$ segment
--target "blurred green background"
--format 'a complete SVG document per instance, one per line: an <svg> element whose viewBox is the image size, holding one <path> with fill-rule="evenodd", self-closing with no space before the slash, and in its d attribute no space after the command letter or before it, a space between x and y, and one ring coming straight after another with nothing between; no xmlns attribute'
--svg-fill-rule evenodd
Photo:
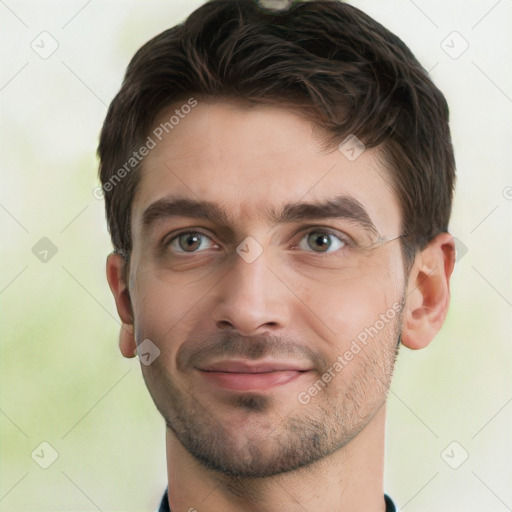
<svg viewBox="0 0 512 512"><path fill-rule="evenodd" d="M0 511L149 511L155 508L166 485L164 426L143 383L138 360L122 359L117 347L119 321L105 277L105 259L111 248L104 218L103 202L92 195L97 183L96 145L107 106L119 88L126 67L134 52L151 37L185 18L201 1L12 1L0 2L1 44L0 95L1 109L0 128L2 148L0 207L2 265L0 275L1 334L0 363ZM452 304L445 326L430 347L417 353L402 348L389 400L385 489L405 511L512 511L511 474L511 267L512 174L511 170L512 103L511 34L512 4L507 1L367 1L353 2L407 42L448 98L459 175L450 231L458 238L459 257L452 280ZM47 470L36 464L38 452L53 453L42 442L49 443L59 456ZM55 246L45 262L36 257L44 236Z"/></svg>

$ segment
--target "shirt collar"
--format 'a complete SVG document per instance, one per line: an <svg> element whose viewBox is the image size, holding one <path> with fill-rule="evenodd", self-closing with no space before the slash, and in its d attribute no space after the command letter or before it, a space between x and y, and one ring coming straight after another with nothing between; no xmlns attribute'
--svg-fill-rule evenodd
<svg viewBox="0 0 512 512"><path fill-rule="evenodd" d="M168 490L166 489L159 508L157 512L171 512L169 507L168 498ZM396 512L396 508L393 502L389 496L385 495L384 495L386 506L386 512Z"/></svg>

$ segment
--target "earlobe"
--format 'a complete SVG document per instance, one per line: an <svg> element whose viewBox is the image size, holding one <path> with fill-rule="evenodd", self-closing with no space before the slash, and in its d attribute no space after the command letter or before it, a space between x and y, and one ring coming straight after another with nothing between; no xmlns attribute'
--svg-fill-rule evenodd
<svg viewBox="0 0 512 512"><path fill-rule="evenodd" d="M124 357L134 357L136 346L134 334L134 323L133 312L129 292L124 277L124 270L125 261L121 255L116 253L112 253L107 257L106 269L107 279L115 301L117 311L123 323L120 330L119 337L119 347L121 352Z"/></svg>
<svg viewBox="0 0 512 512"><path fill-rule="evenodd" d="M417 256L409 277L407 294L402 327L402 344L414 350L426 347L432 340L440 329L445 320L449 305L450 294L449 281L455 264L455 246L453 238L449 233L441 233L434 238L421 253Z"/></svg>
<svg viewBox="0 0 512 512"><path fill-rule="evenodd" d="M124 357L128 358L132 358L135 356L136 348L136 344L134 334L134 328L133 324L122 324L119 335L119 347L121 352Z"/></svg>

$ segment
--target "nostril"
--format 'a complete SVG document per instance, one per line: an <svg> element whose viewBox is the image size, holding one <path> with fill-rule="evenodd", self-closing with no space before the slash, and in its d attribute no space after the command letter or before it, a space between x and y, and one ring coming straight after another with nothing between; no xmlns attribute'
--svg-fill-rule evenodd
<svg viewBox="0 0 512 512"><path fill-rule="evenodd" d="M220 329L230 328L234 328L233 324L230 323L230 322L223 320L217 322L217 327Z"/></svg>

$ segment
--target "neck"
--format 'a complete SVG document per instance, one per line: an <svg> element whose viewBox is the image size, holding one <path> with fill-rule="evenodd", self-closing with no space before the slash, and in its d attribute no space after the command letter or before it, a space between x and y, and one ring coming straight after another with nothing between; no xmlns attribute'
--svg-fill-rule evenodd
<svg viewBox="0 0 512 512"><path fill-rule="evenodd" d="M297 470L265 478L240 478L228 476L205 467L184 448L168 427L166 438L169 498L171 512L239 512L268 512L328 510L332 512L356 512L362 510L370 512L384 512L383 477L384 453L385 411L384 405L360 433L356 435L349 443L314 464Z"/></svg>

